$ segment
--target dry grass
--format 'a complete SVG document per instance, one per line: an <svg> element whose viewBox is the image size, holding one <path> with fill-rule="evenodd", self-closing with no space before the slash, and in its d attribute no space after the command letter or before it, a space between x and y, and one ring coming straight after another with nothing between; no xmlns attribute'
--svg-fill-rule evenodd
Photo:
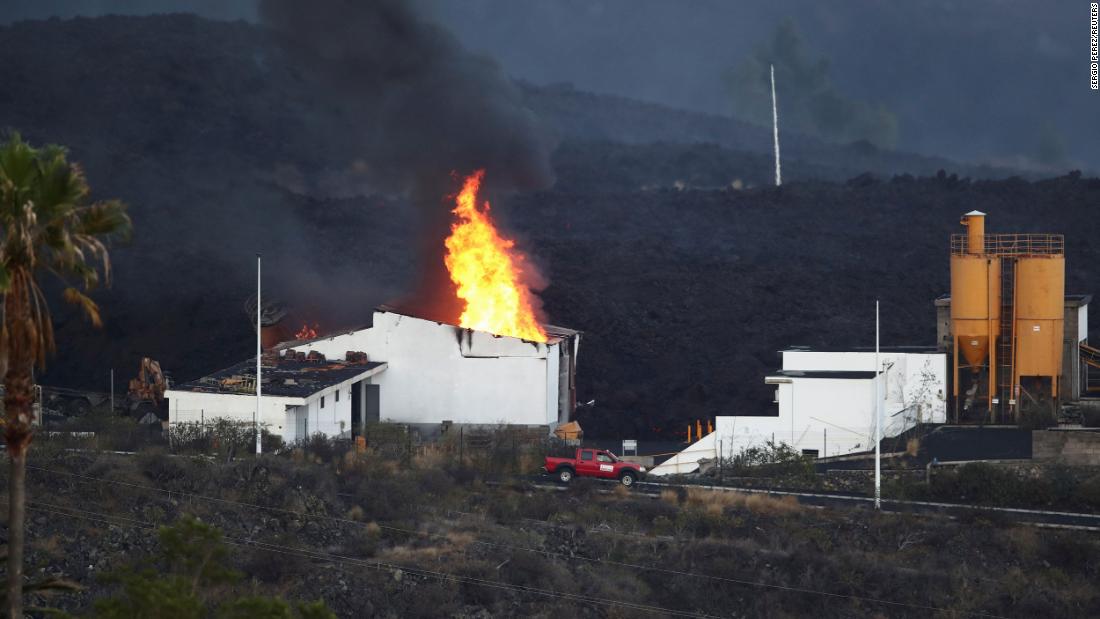
<svg viewBox="0 0 1100 619"><path fill-rule="evenodd" d="M1014 527L1004 531L1004 534L1022 558L1031 559L1037 556L1041 547L1043 541L1040 537L1036 529L1029 527Z"/></svg>
<svg viewBox="0 0 1100 619"><path fill-rule="evenodd" d="M532 450L525 450L519 454L519 471L522 473L534 474L540 471L545 462L545 458L543 454Z"/></svg>
<svg viewBox="0 0 1100 619"><path fill-rule="evenodd" d="M58 558L64 556L61 539L58 535L52 535L43 539L32 539L31 544L36 548L53 558Z"/></svg>
<svg viewBox="0 0 1100 619"><path fill-rule="evenodd" d="M420 448L412 460L414 467L420 469L441 469L448 461L448 456L442 448L434 446L425 446Z"/></svg>
<svg viewBox="0 0 1100 619"><path fill-rule="evenodd" d="M795 498L790 496L776 497L758 493L745 493L729 491L715 491L698 488L688 488L683 505L689 508L697 509L713 515L720 515L728 509L744 509L759 515L786 515L799 512L803 509ZM678 502L678 493L672 490L664 490L662 494L662 499L672 503Z"/></svg>
<svg viewBox="0 0 1100 619"><path fill-rule="evenodd" d="M697 509L713 515L721 515L726 508L735 507L744 504L745 496L739 493L731 492L705 490L700 488L688 488L684 502L685 507Z"/></svg>
<svg viewBox="0 0 1100 619"><path fill-rule="evenodd" d="M413 547L401 545L386 549L382 554L382 558L398 562L412 562L417 563L423 561L428 561L434 563L439 561L441 556L445 554L447 549L437 546Z"/></svg>
<svg viewBox="0 0 1100 619"><path fill-rule="evenodd" d="M364 515L364 511L361 506L356 505L349 509L346 515L347 519L358 521L362 520Z"/></svg>
<svg viewBox="0 0 1100 619"><path fill-rule="evenodd" d="M476 541L476 537L472 533L464 531L451 531L446 534L446 537L450 544L457 550L464 550L470 545Z"/></svg>
<svg viewBox="0 0 1100 619"><path fill-rule="evenodd" d="M748 510L761 515L771 515L775 516L788 515L801 512L803 508L796 498L792 496L774 497L762 494L751 494L746 496L745 506Z"/></svg>

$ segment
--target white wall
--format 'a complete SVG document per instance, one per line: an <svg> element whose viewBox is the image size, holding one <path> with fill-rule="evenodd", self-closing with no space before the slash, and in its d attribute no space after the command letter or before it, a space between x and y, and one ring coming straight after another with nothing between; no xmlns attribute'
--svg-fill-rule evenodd
<svg viewBox="0 0 1100 619"><path fill-rule="evenodd" d="M905 409L904 414L919 417L916 421L928 423L946 423L946 413L947 357L941 353L882 352L879 360L887 368L883 380L885 417L889 420ZM826 371L874 371L875 352L827 352L794 350L782 352L783 370Z"/></svg>
<svg viewBox="0 0 1100 619"><path fill-rule="evenodd" d="M790 445L798 450L811 449L831 456L873 447L873 391L871 379L838 379L792 378L790 383L777 385L778 415L769 417L737 416L716 417L715 433L719 448L725 457L735 455L745 448L762 445L769 440Z"/></svg>
<svg viewBox="0 0 1100 619"><path fill-rule="evenodd" d="M255 395L243 394L206 393L198 392L169 390L165 393L169 406L169 423L198 423L202 421L209 422L214 419L224 418L242 422L253 422L256 408ZM289 427L287 410L305 403L303 398L268 397L264 395L262 402L261 424L266 425L269 432L284 436Z"/></svg>
<svg viewBox="0 0 1100 619"><path fill-rule="evenodd" d="M304 438L303 429L310 435L320 432L332 437L351 435L351 389L361 378L356 377L327 388L306 398L294 398L262 395L262 422L270 433L281 436L285 442L293 442ZM194 423L222 418L243 422L253 422L256 402L254 394L227 394L169 390L165 392L169 403L169 423ZM326 407L321 408L320 402L323 395ZM337 403L335 394L338 390L341 394Z"/></svg>
<svg viewBox="0 0 1100 619"><path fill-rule="evenodd" d="M769 381L785 381L776 385L777 415L768 417L752 416L717 417L715 427L716 439L723 454L728 457L749 446L760 445L771 439L802 449L818 450L819 455L834 456L873 448L873 423L874 388L872 378L818 378L807 376L774 376ZM946 423L947 360L945 354L881 353L881 361L888 367L883 376L883 437L896 436L918 423ZM874 352L783 351L783 369L808 371L874 371Z"/></svg>
<svg viewBox="0 0 1100 619"><path fill-rule="evenodd" d="M352 382L346 382L308 398L305 404L288 411L287 428L283 435L284 440L288 442L298 441L318 433L324 434L330 437L350 437L352 428L351 417ZM321 407L322 396L324 400L324 408ZM339 402L335 399L339 391Z"/></svg>
<svg viewBox="0 0 1100 619"><path fill-rule="evenodd" d="M558 420L558 378L557 374L558 342L536 343L510 337L502 337L390 312L376 311L371 328L314 341L293 348L308 352L314 349L330 358L342 358L347 351L364 351L371 361L384 361L389 365L386 371L372 378L371 383L380 386L380 419L397 422L436 424L448 419L456 423L554 425Z"/></svg>

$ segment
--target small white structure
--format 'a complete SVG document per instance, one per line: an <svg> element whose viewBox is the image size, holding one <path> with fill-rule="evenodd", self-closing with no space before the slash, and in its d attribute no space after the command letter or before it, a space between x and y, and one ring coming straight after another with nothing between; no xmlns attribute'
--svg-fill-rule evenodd
<svg viewBox="0 0 1100 619"><path fill-rule="evenodd" d="M353 409L363 407L365 386L373 377L387 369L385 363L355 363L326 361L284 361L263 367L263 397L260 423L271 433L291 442L319 433L334 437L349 437L352 429ZM255 383L255 362L253 358L192 382L175 386L165 394L169 404L169 420L171 424L208 424L222 419L252 423L256 410Z"/></svg>
<svg viewBox="0 0 1100 619"><path fill-rule="evenodd" d="M767 442L784 443L808 455L821 458L874 449L874 352L828 352L803 349L782 350L782 368L765 378L765 383L776 386L777 415L771 416L718 416L715 421L716 430L649 473L659 475L695 472L699 459L721 457L729 458L750 447L763 445ZM883 401L883 437L898 436L920 423L946 423L947 356L927 350L887 349L880 354Z"/></svg>
<svg viewBox="0 0 1100 619"><path fill-rule="evenodd" d="M536 342L482 332L422 318L383 307L374 311L371 326L305 342L290 342L276 347L283 359L273 370L264 369L264 422L290 442L318 432L328 435L358 435L369 421L384 421L423 426L429 431L444 423L485 425L504 424L554 427L569 420L575 408L575 377L579 332L547 325L548 342ZM225 371L205 379L177 387L168 392L170 421L193 421L197 410L207 419L220 415L251 422L255 405L254 395L210 389L227 375ZM314 382L317 390L294 401L280 397L279 384L268 384L295 377L279 376L277 371L290 363L284 359L317 352L327 359L344 359L351 352L363 352L374 367L329 386ZM339 387L347 391L331 419L327 417L329 394ZM326 414L312 417L300 410L319 411L321 398L326 397ZM347 362L346 367L362 367Z"/></svg>

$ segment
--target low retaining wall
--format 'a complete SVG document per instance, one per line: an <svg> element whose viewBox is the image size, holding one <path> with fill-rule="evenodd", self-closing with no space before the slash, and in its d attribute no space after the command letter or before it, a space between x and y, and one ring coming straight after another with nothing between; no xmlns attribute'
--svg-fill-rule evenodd
<svg viewBox="0 0 1100 619"><path fill-rule="evenodd" d="M1037 430L1032 433L1032 459L1037 460L1055 462L1071 465L1086 465L1093 466L1100 465L1100 432L1084 430Z"/></svg>

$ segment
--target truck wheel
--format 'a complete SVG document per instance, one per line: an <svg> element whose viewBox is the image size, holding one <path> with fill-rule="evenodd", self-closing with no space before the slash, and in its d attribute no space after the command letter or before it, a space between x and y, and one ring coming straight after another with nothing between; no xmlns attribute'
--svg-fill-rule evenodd
<svg viewBox="0 0 1100 619"><path fill-rule="evenodd" d="M632 472L628 471L622 474L620 478L622 485L628 487L633 485L636 480L636 474Z"/></svg>
<svg viewBox="0 0 1100 619"><path fill-rule="evenodd" d="M570 483L574 476L574 472L568 468L563 468L559 470L558 475L559 480L563 483Z"/></svg>

